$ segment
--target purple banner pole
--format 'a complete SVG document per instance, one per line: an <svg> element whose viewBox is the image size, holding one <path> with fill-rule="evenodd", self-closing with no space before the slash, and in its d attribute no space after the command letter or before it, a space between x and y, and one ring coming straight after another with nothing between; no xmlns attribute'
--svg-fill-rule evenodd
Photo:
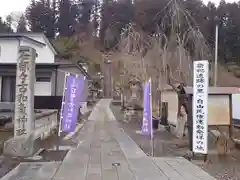
<svg viewBox="0 0 240 180"><path fill-rule="evenodd" d="M152 120L151 103L151 80L150 80L146 82L144 89L144 108L143 117L142 130L142 134L144 135L151 136L152 139Z"/></svg>
<svg viewBox="0 0 240 180"><path fill-rule="evenodd" d="M68 75L66 81L66 88L63 105L62 114L61 126L62 132L72 132L75 130L78 116L80 103L83 89L84 83L84 76L80 76Z"/></svg>
<svg viewBox="0 0 240 180"><path fill-rule="evenodd" d="M60 118L58 128L58 135L60 138L61 131L62 121L63 117L62 119L63 112L64 102L65 96L66 92L65 94L66 90L66 82L67 78L69 75L69 73L65 73L64 84L63 90L62 101L60 114Z"/></svg>

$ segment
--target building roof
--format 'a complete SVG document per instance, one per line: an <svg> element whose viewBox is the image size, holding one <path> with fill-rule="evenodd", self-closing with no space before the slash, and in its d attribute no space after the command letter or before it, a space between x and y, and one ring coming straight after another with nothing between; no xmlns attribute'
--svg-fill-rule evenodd
<svg viewBox="0 0 240 180"><path fill-rule="evenodd" d="M45 46L48 45L50 48L54 53L56 56L58 53L58 52L54 46L45 35L44 33L37 33L27 32L25 33L0 33L0 38L22 38ZM30 37L31 36L42 36L45 42L45 43L38 41Z"/></svg>
<svg viewBox="0 0 240 180"><path fill-rule="evenodd" d="M165 84L161 89L164 91L175 91L171 85ZM172 84L175 86L176 87L180 84L178 83Z"/></svg>
<svg viewBox="0 0 240 180"><path fill-rule="evenodd" d="M77 63L75 63L72 61L68 59L69 60L65 59L57 58L55 62L55 64L62 66L68 67L69 66L73 67L74 66L78 68L84 76L85 76L89 79L93 79L92 78L88 72L84 69L83 64L84 64L81 59L75 62Z"/></svg>
<svg viewBox="0 0 240 180"><path fill-rule="evenodd" d="M26 40L30 41L38 45L42 46L46 46L46 44L39 41L37 41L29 37L23 35L13 34L14 33L4 34L0 33L0 39L13 39Z"/></svg>
<svg viewBox="0 0 240 180"><path fill-rule="evenodd" d="M16 67L17 63L15 62L0 62L0 66L3 67ZM59 65L55 63L36 63L36 66L40 66L45 67L43 66L50 67L56 67Z"/></svg>
<svg viewBox="0 0 240 180"><path fill-rule="evenodd" d="M74 67L78 68L83 75L88 79L91 79L91 77L84 69L81 64L76 64L69 62L70 63L62 62L58 62L54 63L36 63L36 67L41 68L51 68L55 70L60 66L69 67ZM6 70L8 70L8 68L12 68L12 69L16 68L16 63L6 63L0 62L0 68L2 68Z"/></svg>
<svg viewBox="0 0 240 180"><path fill-rule="evenodd" d="M81 63L77 63L75 64L71 62L62 61L64 62L58 61L60 62L53 63L59 66L68 67L74 67L78 68L83 75L88 79L91 79L91 75L90 77L89 73L86 72Z"/></svg>

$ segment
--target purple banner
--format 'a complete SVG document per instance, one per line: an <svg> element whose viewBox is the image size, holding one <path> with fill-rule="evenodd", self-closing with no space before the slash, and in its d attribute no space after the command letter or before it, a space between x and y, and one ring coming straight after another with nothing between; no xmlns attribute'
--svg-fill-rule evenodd
<svg viewBox="0 0 240 180"><path fill-rule="evenodd" d="M85 82L84 76L78 76L68 75L66 79L65 91L64 100L62 107L63 108L61 112L62 112L61 121L61 128L62 132L72 132L75 130L80 106L82 95L84 84L84 80Z"/></svg>
<svg viewBox="0 0 240 180"><path fill-rule="evenodd" d="M150 81L147 81L144 88L144 109L143 116L142 129L142 133L143 135L147 135L151 136L152 134L152 121L151 104L151 85Z"/></svg>

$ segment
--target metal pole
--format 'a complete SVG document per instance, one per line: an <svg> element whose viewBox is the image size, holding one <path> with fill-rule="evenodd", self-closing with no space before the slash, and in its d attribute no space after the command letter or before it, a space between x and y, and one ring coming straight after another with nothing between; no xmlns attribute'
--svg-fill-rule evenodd
<svg viewBox="0 0 240 180"><path fill-rule="evenodd" d="M217 82L218 70L218 31L219 27L218 29L218 24L216 24L215 37L215 59L214 74L214 86L216 87L217 86Z"/></svg>
<svg viewBox="0 0 240 180"><path fill-rule="evenodd" d="M154 156L154 142L153 127L152 112L152 91L151 82L151 78L149 79L150 89L150 95L149 93L150 99L150 111L151 125L151 132L150 137L151 135L150 139L151 147L151 154L153 158Z"/></svg>
<svg viewBox="0 0 240 180"><path fill-rule="evenodd" d="M58 132L58 137L60 137L61 131L62 118L63 114L64 101L65 97L66 85L66 80L68 75L69 77L69 73L65 73L64 84L63 92L62 99L62 103L60 117L59 125Z"/></svg>
<svg viewBox="0 0 240 180"><path fill-rule="evenodd" d="M105 97L105 93L106 95L105 90L106 92L105 83L106 76L105 69L105 57L103 53L102 55L102 69L101 69L103 76L103 78L101 82L102 82L102 93L103 97L101 98Z"/></svg>

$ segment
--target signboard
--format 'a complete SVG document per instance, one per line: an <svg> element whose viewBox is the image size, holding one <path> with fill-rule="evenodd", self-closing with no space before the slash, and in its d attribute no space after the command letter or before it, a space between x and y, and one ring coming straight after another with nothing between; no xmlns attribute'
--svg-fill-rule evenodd
<svg viewBox="0 0 240 180"><path fill-rule="evenodd" d="M66 81L64 95L64 100L62 105L61 116L61 128L62 132L72 132L75 130L78 116L79 110L83 89L85 79L84 76L80 76L70 75L68 74L66 77Z"/></svg>
<svg viewBox="0 0 240 180"><path fill-rule="evenodd" d="M230 113L231 115L230 104L230 96L232 95L224 95L219 94L215 95L209 95L208 100L208 124L209 126L214 125L227 125L227 126L231 124L231 118Z"/></svg>
<svg viewBox="0 0 240 180"><path fill-rule="evenodd" d="M193 152L197 153L206 154L207 154L208 148L208 95L209 77L208 73L209 69L209 66L208 61L195 61L194 64L193 95L193 147Z"/></svg>
<svg viewBox="0 0 240 180"><path fill-rule="evenodd" d="M146 82L144 89L144 106L143 117L142 130L142 134L144 135L148 135L152 137L153 134L152 129L152 115L151 102L152 104L151 99L151 80L150 80Z"/></svg>
<svg viewBox="0 0 240 180"><path fill-rule="evenodd" d="M34 118L34 93L35 71L35 62L36 52L34 49L27 47L21 47L20 50L20 57L17 62L16 84L16 90L15 111L14 136L18 136L25 135L29 134L33 130L35 125Z"/></svg>

